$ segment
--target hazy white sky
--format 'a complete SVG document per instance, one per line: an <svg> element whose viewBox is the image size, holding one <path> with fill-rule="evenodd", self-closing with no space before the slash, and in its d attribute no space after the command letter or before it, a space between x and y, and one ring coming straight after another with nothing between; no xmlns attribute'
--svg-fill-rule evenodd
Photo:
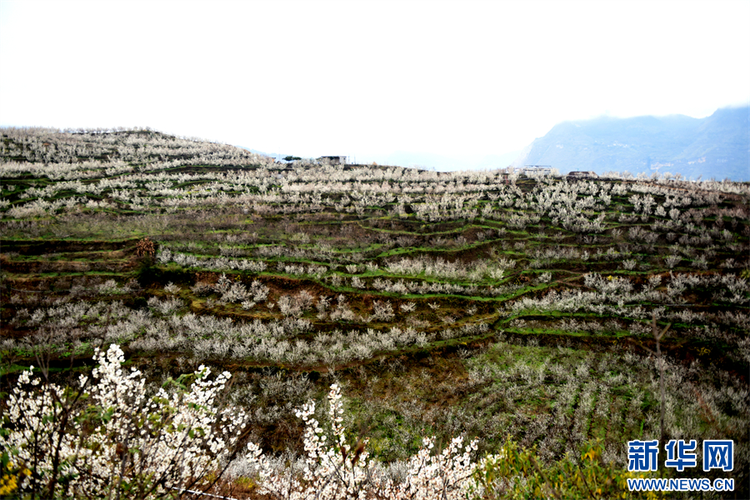
<svg viewBox="0 0 750 500"><path fill-rule="evenodd" d="M0 126L102 127L145 126L178 135L199 137L266 151L309 156L345 154L364 160L403 150L448 155L490 155L519 150L561 121L594 117L681 114L703 118L723 106L750 103L750 1L467 1L144 1L0 0Z"/></svg>

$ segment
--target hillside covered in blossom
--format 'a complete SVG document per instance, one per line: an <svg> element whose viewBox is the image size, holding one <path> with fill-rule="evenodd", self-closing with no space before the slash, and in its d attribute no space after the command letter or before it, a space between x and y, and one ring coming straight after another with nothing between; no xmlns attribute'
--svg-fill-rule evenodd
<svg viewBox="0 0 750 500"><path fill-rule="evenodd" d="M3 391L15 397L0 404L5 419L0 437L7 492L31 498L127 496L157 499L199 490L241 498L442 498L585 498L640 497L626 488L629 440L734 440L733 472L660 469L657 477L732 478L739 498L750 492L750 383L750 184L733 182L690 182L670 177L609 174L588 179L502 171L437 172L379 165L334 165L314 159L280 163L235 147L146 130L59 130L0 128L0 349ZM30 440L26 427L46 438Z"/></svg>

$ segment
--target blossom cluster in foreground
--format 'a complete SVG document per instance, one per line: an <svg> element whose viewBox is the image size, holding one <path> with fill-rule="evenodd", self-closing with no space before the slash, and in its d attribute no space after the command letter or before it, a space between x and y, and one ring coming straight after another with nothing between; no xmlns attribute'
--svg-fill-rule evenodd
<svg viewBox="0 0 750 500"><path fill-rule="evenodd" d="M123 494L132 498L161 498L177 491L210 489L237 454L239 442L248 414L236 408L220 406L218 398L230 377L228 371L209 381L209 369L202 366L193 375L176 380L178 389L170 392L161 387L154 395L148 395L143 374L133 369L128 373L123 370L124 354L118 345L114 344L105 352L95 351L94 358L99 364L89 377L81 376L77 390L43 382L32 374L33 368L22 372L10 396L6 427L0 435L4 461L21 464L25 474L14 476L9 492L32 498L108 497ZM476 465L471 456L477 447L475 441L464 446L462 438L456 438L441 454L432 454L433 439L425 439L423 448L410 462L406 479L396 485L382 473L383 468L371 460L362 440L353 448L346 442L340 388L334 383L329 394L329 411L333 440L329 444L320 423L314 418L315 404L311 401L296 412L306 424L304 440L307 466L300 478L289 478L274 467L256 444L248 443L246 461L257 465L261 479L260 490L285 499L319 498L323 499L346 498L462 498Z"/></svg>
<svg viewBox="0 0 750 500"><path fill-rule="evenodd" d="M332 443L328 444L324 429L314 417L315 405L312 401L296 412L305 423L304 443L306 458L302 481L279 474L277 469L254 443L248 444L251 462L258 464L261 478L261 492L270 494L274 497L292 500L314 499L367 498L414 499L453 499L466 498L466 494L474 487L472 476L477 465L472 456L477 448L477 440L464 445L462 437L454 438L448 447L440 453L433 453L435 438L425 438L419 452L408 461L406 477L400 482L393 482L384 472L382 467L371 459L366 451L367 439L362 439L353 447L346 442L340 389L337 384L333 384L328 395Z"/></svg>
<svg viewBox="0 0 750 500"><path fill-rule="evenodd" d="M32 471L18 481L19 492L33 498L109 497L115 492L138 498L160 497L176 488L202 487L210 484L209 477L230 458L246 419L245 413L234 408L220 408L216 400L230 377L227 371L212 380L208 379L209 369L202 366L193 375L177 381L178 385L192 378L191 388L168 392L162 387L152 396L147 395L145 380L139 371L126 372L120 367L124 361L123 351L114 343L106 352L95 351L94 358L99 364L90 377L80 376L80 389L65 388L52 383L42 384L40 378L32 376L32 369L22 372L9 398L8 424L0 435L0 446L4 456Z"/></svg>
<svg viewBox="0 0 750 500"><path fill-rule="evenodd" d="M353 444L347 442L341 389L334 383L328 395L328 423L321 424L315 417L315 403L310 401L295 412L305 422L303 467L266 455L254 442L241 446L249 415L244 410L222 405L220 396L231 375L227 371L210 381L208 368L201 366L195 373L170 381L175 390L161 389L150 395L141 372L132 369L128 374L122 368L124 353L115 343L105 352L95 351L94 359L99 363L89 378L81 375L78 389L62 387L33 376L32 369L22 372L10 396L4 427L0 431L0 448L5 469L0 492L22 498L174 498L190 494L212 491L228 469L242 469L255 481L257 493L279 500L400 499L531 498L577 498L587 490L602 498L623 495L623 472L601 460L602 446L588 444L579 467L567 458L543 469L532 451L522 450L509 440L498 454L476 459L477 440L466 443L462 437L454 438L443 451L436 450L434 438L424 438L421 450L400 467L398 475L370 457L366 449L369 440L361 437Z"/></svg>

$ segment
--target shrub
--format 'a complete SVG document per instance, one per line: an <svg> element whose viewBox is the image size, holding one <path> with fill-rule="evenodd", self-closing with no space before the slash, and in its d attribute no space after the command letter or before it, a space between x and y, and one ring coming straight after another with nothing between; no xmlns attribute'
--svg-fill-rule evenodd
<svg viewBox="0 0 750 500"><path fill-rule="evenodd" d="M139 257L143 257L147 256L151 258L155 257L156 253L156 248L154 242L147 237L139 241L136 246L136 255Z"/></svg>
<svg viewBox="0 0 750 500"><path fill-rule="evenodd" d="M670 255L666 257L665 258L665 262L667 266L671 269L682 260L682 258L676 255Z"/></svg>
<svg viewBox="0 0 750 500"><path fill-rule="evenodd" d="M366 448L369 440L360 437L354 444L347 443L346 428L342 425L344 413L340 390L337 384L333 384L328 396L329 406L330 436L326 435L318 420L313 417L315 410L314 402L307 403L295 414L305 422L304 440L306 456L304 470L300 477L289 467L280 468L253 443L248 444L248 461L257 466L260 477L260 493L287 500L362 498L390 499L439 498L449 500L465 498L473 484L472 477L476 464L472 457L477 448L476 440L463 446L463 438L454 438L446 449L439 453L434 452L434 438L424 438L422 449L406 463L407 473L401 482L393 482L382 466L370 458Z"/></svg>
<svg viewBox="0 0 750 500"><path fill-rule="evenodd" d="M480 462L474 473L476 488L475 499L527 498L632 498L638 495L629 493L627 487L627 478L636 476L603 461L603 446L598 442L590 442L583 446L580 462L572 457L566 457L559 461L550 465L543 464L533 449L523 449L509 439L498 454L488 456Z"/></svg>
<svg viewBox="0 0 750 500"><path fill-rule="evenodd" d="M623 260L623 267L627 270L634 270L637 266L637 261L633 259Z"/></svg>
<svg viewBox="0 0 750 500"><path fill-rule="evenodd" d="M387 322L392 321L395 316L391 303L386 301L382 302L380 301L374 301L373 306L373 314L370 319L371 321L373 320Z"/></svg>
<svg viewBox="0 0 750 500"><path fill-rule="evenodd" d="M121 368L124 358L122 350L113 343L105 353L95 349L94 360L99 362L91 377L81 376L79 388L64 388L31 375L33 367L21 373L16 386L11 392L5 427L0 434L0 447L3 451L3 463L11 462L26 472L18 477L16 494L37 498L87 498L96 497L157 498L185 489L205 490L211 487L234 454L246 416L244 412L234 408L222 408L216 400L231 375L227 371L208 381L209 369L202 366L194 374L174 380L171 393L161 387L155 394L148 394L140 371L133 370L127 375Z"/></svg>

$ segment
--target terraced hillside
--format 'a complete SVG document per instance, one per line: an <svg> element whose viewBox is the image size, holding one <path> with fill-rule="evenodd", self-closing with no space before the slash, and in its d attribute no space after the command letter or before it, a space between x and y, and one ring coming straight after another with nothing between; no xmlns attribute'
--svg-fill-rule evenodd
<svg viewBox="0 0 750 500"><path fill-rule="evenodd" d="M155 384L205 364L233 373L232 400L250 411L250 436L269 452L302 451L303 426L293 411L310 399L320 400L334 380L343 385L347 426L369 436L369 453L387 463L405 460L419 450L422 436L435 435L445 444L454 436L479 437L479 452L497 452L508 438L534 451L544 464L579 455L585 444L599 440L605 462L626 469L628 439L733 439L736 493L748 492L750 325L750 185L737 183L691 182L617 176L573 182L553 177L529 178L499 171L442 173L372 165L327 165L308 160L281 164L233 147L140 130L62 132L43 129L2 129L0 216L3 390L9 391L21 367L44 362L62 381L90 368L93 348L116 343ZM664 423L661 419L660 380L664 380ZM706 477L725 477L713 470Z"/></svg>

